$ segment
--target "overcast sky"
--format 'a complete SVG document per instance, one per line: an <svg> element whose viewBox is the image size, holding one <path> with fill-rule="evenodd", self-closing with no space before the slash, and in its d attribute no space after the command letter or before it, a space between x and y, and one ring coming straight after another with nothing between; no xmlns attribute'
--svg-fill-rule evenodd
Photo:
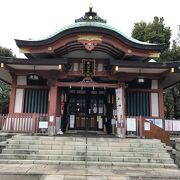
<svg viewBox="0 0 180 180"><path fill-rule="evenodd" d="M177 28L180 23L180 0L112 0L44 0L0 0L0 18L1 16L0 25L0 46L11 48L15 54L19 57L23 57L18 51L16 47L14 39L31 39L36 40L50 35L59 29L67 25L74 23L74 20L84 15L85 12L88 11L89 2L93 2L93 10L97 12L100 17L107 20L107 24L115 27L127 35L131 35L132 28L135 22L145 21L146 22L152 21L154 16L164 17L166 26L171 26L173 38L176 38L177 34Z"/></svg>

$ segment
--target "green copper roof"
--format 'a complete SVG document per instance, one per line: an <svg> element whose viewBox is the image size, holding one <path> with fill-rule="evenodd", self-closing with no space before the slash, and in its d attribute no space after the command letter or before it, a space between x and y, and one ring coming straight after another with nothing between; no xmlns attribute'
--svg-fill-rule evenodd
<svg viewBox="0 0 180 180"><path fill-rule="evenodd" d="M84 27L96 27L105 29L114 31L115 32L121 35L127 39L135 43L141 44L144 45L159 45L157 44L156 44L145 42L140 41L132 37L128 36L116 28L112 26L108 25L104 23L96 22L79 22L77 23L76 23L66 26L63 28L62 28L50 35L39 39L37 40L43 40L51 38L60 33L66 30L75 28Z"/></svg>
<svg viewBox="0 0 180 180"><path fill-rule="evenodd" d="M42 38L38 40L19 40L15 39L16 43L18 47L38 46L45 45L52 43L63 37L74 33L78 34L85 33L90 33L107 34L114 37L118 39L127 45L131 47L137 48L145 50L149 49L150 50L155 50L160 52L165 49L167 45L165 44L156 44L145 42L140 41L133 38L124 34L124 33L113 27L106 24L106 20L103 19L97 15L97 13L92 11L92 6L89 6L89 11L85 13L85 15L78 19L76 19L74 24L65 27L60 29L52 34L44 38Z"/></svg>

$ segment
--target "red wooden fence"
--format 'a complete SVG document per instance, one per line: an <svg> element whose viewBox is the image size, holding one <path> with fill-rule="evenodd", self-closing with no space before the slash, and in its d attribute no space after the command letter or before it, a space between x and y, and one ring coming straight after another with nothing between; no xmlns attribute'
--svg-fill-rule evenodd
<svg viewBox="0 0 180 180"><path fill-rule="evenodd" d="M142 135L146 138L152 139L152 138L156 139L160 139L161 141L162 142L167 144L165 145L169 145L170 143L170 136L168 131L165 131L165 129L161 128L156 125L152 123L150 123L150 129L149 131L145 131L144 127L144 123L147 122L148 122L148 121L141 117L140 120L140 121L142 125Z"/></svg>
<svg viewBox="0 0 180 180"><path fill-rule="evenodd" d="M48 115L46 114L28 114L22 113L24 114L16 114L0 115L0 130L6 132L14 132L33 133L39 133L41 132L39 128L39 121L48 121ZM147 130L144 129L144 123L147 122L143 117L136 117L135 119L136 129L133 131L127 131L126 125L125 123L125 127L126 135L129 135L143 138L152 138L159 139L163 142L167 144L170 142L169 133L163 129L159 127L154 124L150 123L150 130L145 131Z"/></svg>
<svg viewBox="0 0 180 180"><path fill-rule="evenodd" d="M144 117L140 116L138 117L133 117L131 118L135 119L135 125L136 129L133 131L128 131L126 127L126 136L131 137L135 137L151 139L160 139L161 141L162 142L167 144L168 146L170 143L170 139L169 132L165 131L165 129L161 128L154 124L147 121ZM144 124L146 123L144 122L150 123L150 128L149 130L145 130Z"/></svg>
<svg viewBox="0 0 180 180"><path fill-rule="evenodd" d="M32 114L28 113L18 114L18 113L16 114L0 115L0 130L6 132L15 132L32 133L38 133L39 131L39 121L43 119L47 119L47 115L45 114Z"/></svg>

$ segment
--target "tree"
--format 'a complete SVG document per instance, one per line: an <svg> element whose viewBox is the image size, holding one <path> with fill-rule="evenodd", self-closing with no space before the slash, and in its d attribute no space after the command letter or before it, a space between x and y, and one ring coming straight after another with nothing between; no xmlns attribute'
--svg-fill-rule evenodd
<svg viewBox="0 0 180 180"><path fill-rule="evenodd" d="M139 40L145 42L148 40L146 39L145 38L146 31L147 25L147 23L143 21L142 21L138 23L133 24L135 25L134 26L132 33L132 37L134 37L134 38Z"/></svg>
<svg viewBox="0 0 180 180"><path fill-rule="evenodd" d="M0 81L0 114L7 113L8 111L9 102L10 86L6 83L1 80ZM0 56L7 57L12 57L16 56L12 54L14 53L10 50L12 49L5 48L0 46Z"/></svg>
<svg viewBox="0 0 180 180"><path fill-rule="evenodd" d="M172 116L177 119L180 118L180 82L177 83L171 87L165 90L165 97L164 95L165 103L165 114L167 118L170 118ZM180 60L180 47L178 46L177 45L176 41L174 40L171 48L168 49L161 55L160 60L163 61L176 61Z"/></svg>
<svg viewBox="0 0 180 180"><path fill-rule="evenodd" d="M0 56L9 57L15 57L15 54L14 56L12 50L7 48L3 47L0 46Z"/></svg>
<svg viewBox="0 0 180 180"><path fill-rule="evenodd" d="M134 24L134 27L132 31L132 37L133 37L141 41L147 42L161 44L159 43L164 43L170 45L171 31L170 27L166 27L164 23L164 18L162 17L160 18L156 16L152 22L147 23L143 21ZM175 85L165 90L164 100L165 102L165 118L169 118L173 117L178 118L180 117L180 82ZM155 60L162 61L176 61L180 60L180 47L176 45L178 44L174 40L171 47L167 46L167 49L162 53L161 54L160 58L159 58Z"/></svg>
<svg viewBox="0 0 180 180"><path fill-rule="evenodd" d="M172 47L165 50L161 55L159 59L159 61L176 61L180 60L180 47L176 45L178 44L175 42L177 41L173 40Z"/></svg>
<svg viewBox="0 0 180 180"><path fill-rule="evenodd" d="M135 23L132 32L132 37L134 37L134 38L144 42L157 43L161 43L170 44L171 32L171 31L170 27L166 27L164 23L164 19L163 17L159 17L155 16L153 22L145 23L147 22L142 21L138 23Z"/></svg>
<svg viewBox="0 0 180 180"><path fill-rule="evenodd" d="M0 113L2 114L6 114L8 112L9 100L10 90L10 86L6 83L4 83L4 82L0 80Z"/></svg>

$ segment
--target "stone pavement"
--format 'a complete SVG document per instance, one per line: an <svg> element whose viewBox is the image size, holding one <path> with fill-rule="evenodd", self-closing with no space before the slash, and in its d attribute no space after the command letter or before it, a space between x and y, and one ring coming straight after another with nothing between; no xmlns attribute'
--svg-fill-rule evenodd
<svg viewBox="0 0 180 180"><path fill-rule="evenodd" d="M112 169L104 167L103 168L93 167L84 168L74 167L68 166L70 167L65 167L58 165L52 165L32 164L0 164L0 180L8 180L12 179L13 180L128 180L147 179L145 180L156 179L175 180L180 179L180 170L178 169L164 169L136 168L130 168L126 167L122 168L112 168Z"/></svg>

